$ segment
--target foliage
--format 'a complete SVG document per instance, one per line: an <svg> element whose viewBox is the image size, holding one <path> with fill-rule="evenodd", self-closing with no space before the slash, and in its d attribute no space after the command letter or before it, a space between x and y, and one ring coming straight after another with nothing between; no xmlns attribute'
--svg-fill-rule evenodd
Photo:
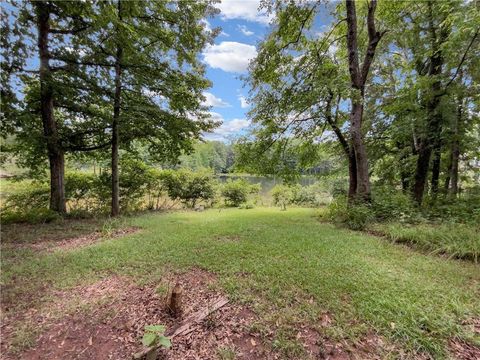
<svg viewBox="0 0 480 360"><path fill-rule="evenodd" d="M332 203L328 206L326 211L322 216L334 223L343 225L353 230L362 230L366 229L367 225L373 222L375 218L375 215L370 204L348 204L346 198L342 197L338 197L332 201Z"/></svg>
<svg viewBox="0 0 480 360"><path fill-rule="evenodd" d="M149 347L153 346L166 348L167 349L171 347L171 343L170 339L164 335L166 327L162 325L146 325L144 334L142 338L142 345Z"/></svg>
<svg viewBox="0 0 480 360"><path fill-rule="evenodd" d="M272 198L275 205L280 207L282 210L286 210L288 205L292 204L294 195L294 192L291 186L279 184L277 184L272 188L271 193Z"/></svg>
<svg viewBox="0 0 480 360"><path fill-rule="evenodd" d="M471 260L477 263L480 259L480 241L479 234L480 228L476 225L467 225L455 223L437 224L425 224L407 225L403 223L394 222L385 224L376 224L372 226L373 230L390 240L397 243L404 243L428 252L431 254L444 254L452 258L457 258Z"/></svg>
<svg viewBox="0 0 480 360"><path fill-rule="evenodd" d="M60 215L56 212L51 210L46 207L36 207L32 208L29 208L13 210L12 209L2 210L1 213L1 222L3 225L13 223L28 223L32 224L47 223L55 221L61 219Z"/></svg>
<svg viewBox="0 0 480 360"><path fill-rule="evenodd" d="M207 171L192 172L191 170L183 169L176 171L169 171L165 173L164 182L167 193L172 200L179 200L192 209L198 201L211 201L215 195L214 181L211 173Z"/></svg>
<svg viewBox="0 0 480 360"><path fill-rule="evenodd" d="M221 195L224 199L226 205L231 206L237 207L246 202L250 194L258 194L260 190L260 184L251 184L247 181L243 179L231 180L233 179L228 179L225 183L221 185L221 190L220 188Z"/></svg>

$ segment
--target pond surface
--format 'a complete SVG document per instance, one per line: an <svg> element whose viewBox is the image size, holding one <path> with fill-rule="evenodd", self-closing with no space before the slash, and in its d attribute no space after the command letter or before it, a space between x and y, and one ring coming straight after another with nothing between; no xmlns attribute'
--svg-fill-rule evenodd
<svg viewBox="0 0 480 360"><path fill-rule="evenodd" d="M249 183L254 184L261 183L261 189L260 194L263 195L269 193L272 188L277 184L282 184L283 182L281 178L275 177L267 177L251 175L236 175L224 174L220 174L215 177L221 182L225 182L229 179L235 180L239 179L243 179L248 181ZM318 181L315 177L311 176L303 176L296 182L303 186L308 186L313 184Z"/></svg>

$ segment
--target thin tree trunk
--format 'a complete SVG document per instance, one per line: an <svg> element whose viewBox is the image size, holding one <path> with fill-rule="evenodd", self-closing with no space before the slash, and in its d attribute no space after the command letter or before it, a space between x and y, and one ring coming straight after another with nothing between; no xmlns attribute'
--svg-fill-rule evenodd
<svg viewBox="0 0 480 360"><path fill-rule="evenodd" d="M118 42L115 61L115 86L114 103L112 127L112 145L111 149L112 191L111 216L113 217L118 216L120 212L119 197L119 127L122 86L121 78L122 72L121 64L123 55L123 49L120 43ZM121 21L121 0L118 0L118 16Z"/></svg>
<svg viewBox="0 0 480 360"><path fill-rule="evenodd" d="M358 103L353 103L350 119L351 124L350 127L351 135L355 158L356 170L356 197L361 201L370 201L370 187L368 165L368 160L361 129L363 113L363 105Z"/></svg>
<svg viewBox="0 0 480 360"><path fill-rule="evenodd" d="M52 75L49 62L50 58L49 51L50 13L48 8L48 4L41 2L36 2L38 34L38 46L40 61L39 75L40 83L40 99L41 115L44 135L46 140L50 171L50 209L62 214L66 213L66 208L64 178L65 165L64 160L64 151L61 145L54 116L52 80Z"/></svg>
<svg viewBox="0 0 480 360"><path fill-rule="evenodd" d="M457 115L454 121L453 136L451 154L451 164L449 176L450 178L450 182L449 195L453 197L457 196L458 192L458 174L459 168L460 146L460 133L461 129L463 112L462 105L463 99L459 99L459 102L457 108Z"/></svg>
<svg viewBox="0 0 480 360"><path fill-rule="evenodd" d="M338 108L338 103L337 106L337 111L334 119L332 114L332 110L333 92L330 92L329 96L327 99L325 110L325 115L327 123L329 124L336 135L338 140L340 143L348 161L349 175L348 201L351 202L355 200L357 188L357 176L356 161L355 152L352 144L349 143L340 129L337 124Z"/></svg>

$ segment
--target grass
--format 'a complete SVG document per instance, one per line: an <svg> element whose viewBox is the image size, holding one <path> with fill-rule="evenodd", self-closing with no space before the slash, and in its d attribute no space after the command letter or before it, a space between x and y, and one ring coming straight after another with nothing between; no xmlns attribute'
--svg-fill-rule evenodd
<svg viewBox="0 0 480 360"><path fill-rule="evenodd" d="M260 208L248 210L229 209L200 212L178 212L160 215L150 214L128 219L129 225L142 227L143 231L125 237L106 241L89 247L67 252L61 251L44 255L26 251L10 259L11 253L3 254L2 283L5 287L4 293L14 291L19 298L26 292L47 283L57 287L69 287L85 280L92 281L113 272L133 276L140 281L158 281L167 270L180 270L197 266L217 273L224 289L235 302L248 303L261 317L256 327L266 333L275 328L273 346L278 349L288 358L301 358L302 349L295 337L300 323L316 328L323 313L330 313L333 320L329 328L322 331L330 337L354 342L372 331L380 335L389 343L405 351L430 354L436 359L447 357L447 341L455 336L479 345L480 338L461 325L466 320L480 316L480 273L478 265L417 253L407 248L397 246L377 237L338 228L327 223L319 223L313 209L291 208L284 212L271 208ZM221 241L232 238L236 241Z"/></svg>
<svg viewBox="0 0 480 360"><path fill-rule="evenodd" d="M425 224L412 225L397 223L388 223L384 224L376 224L371 226L371 230L383 235L393 242L400 243L406 243L427 252L431 254L444 254L452 258L472 260L477 264L480 259L480 228L462 224L443 224L439 225Z"/></svg>

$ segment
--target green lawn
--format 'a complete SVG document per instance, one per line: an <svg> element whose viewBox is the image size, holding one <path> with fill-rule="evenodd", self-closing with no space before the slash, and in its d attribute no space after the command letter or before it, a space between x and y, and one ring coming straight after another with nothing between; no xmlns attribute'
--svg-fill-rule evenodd
<svg viewBox="0 0 480 360"><path fill-rule="evenodd" d="M177 212L165 214L150 214L126 219L129 224L143 228L141 232L72 251L62 251L41 255L28 249L2 252L2 284L7 290L6 296L29 291L46 283L61 287L71 286L86 279L93 281L100 276L113 272L135 276L140 281L152 281L159 278L167 270L198 266L217 273L224 289L234 301L248 303L262 318L257 326L260 332L274 327L273 346L288 357L294 358L302 352L295 339L299 323L318 328L319 317L327 312L334 320L325 331L329 337L354 342L372 331L383 337L387 343L408 352L428 352L436 358L447 357L447 341L457 336L478 345L480 338L461 324L480 316L480 267L472 263L422 254L400 245L391 244L381 238L341 229L318 221L315 210L294 208L283 212L273 208L259 208L250 210L226 209L201 212Z"/></svg>

